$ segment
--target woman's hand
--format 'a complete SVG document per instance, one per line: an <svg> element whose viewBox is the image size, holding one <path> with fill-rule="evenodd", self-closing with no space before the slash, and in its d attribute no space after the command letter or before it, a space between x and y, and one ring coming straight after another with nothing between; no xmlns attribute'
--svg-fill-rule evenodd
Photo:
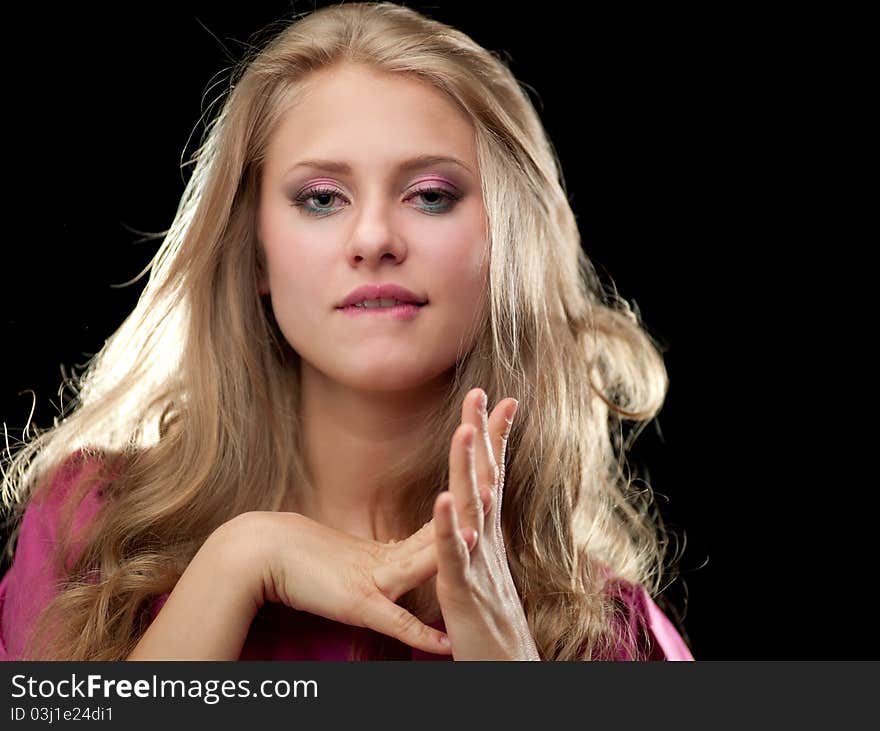
<svg viewBox="0 0 880 731"><path fill-rule="evenodd" d="M452 643L452 652L454 660L540 660L508 565L501 526L501 513L507 440L518 403L512 398L497 404L490 417L486 411L486 395L481 389L472 389L465 398L462 409L462 425L454 433L450 450L450 489L439 494L434 503L434 518L438 564L436 591L446 630Z"/></svg>
<svg viewBox="0 0 880 731"><path fill-rule="evenodd" d="M426 625L395 602L403 594L434 576L437 569L434 545L434 520L430 521L404 541L386 543L360 538L326 526L298 513L288 512L255 511L247 514L251 545L258 544L263 577L262 582L264 601L280 602L292 608L316 614L338 622L372 629L430 653L449 654L451 650L446 635Z"/></svg>

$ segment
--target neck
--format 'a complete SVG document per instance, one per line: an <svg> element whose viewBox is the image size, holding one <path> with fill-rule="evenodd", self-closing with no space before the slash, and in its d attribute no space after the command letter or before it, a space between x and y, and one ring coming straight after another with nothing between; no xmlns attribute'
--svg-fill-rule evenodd
<svg viewBox="0 0 880 731"><path fill-rule="evenodd" d="M334 381L302 361L300 418L302 426L303 454L311 483L297 492L295 510L320 523L357 536L384 542L405 539L399 508L400 500L395 486L388 483L387 470L402 457L415 453L426 436L423 427L426 415L438 406L447 393L448 374L413 389L393 391L364 391Z"/></svg>

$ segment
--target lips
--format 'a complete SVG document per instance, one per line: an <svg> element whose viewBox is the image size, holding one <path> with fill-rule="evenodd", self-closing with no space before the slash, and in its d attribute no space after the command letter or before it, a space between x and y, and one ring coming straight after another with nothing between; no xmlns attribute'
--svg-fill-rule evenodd
<svg viewBox="0 0 880 731"><path fill-rule="evenodd" d="M418 317L423 307L413 304L399 304L394 306L382 307L367 307L349 306L338 309L344 316L353 318L362 322L386 322L390 320L401 321L410 321Z"/></svg>
<svg viewBox="0 0 880 731"><path fill-rule="evenodd" d="M350 292L342 302L335 307L341 309L361 302L365 300L395 299L401 302L421 306L427 303L427 298L418 295L401 285L391 283L369 284L360 286Z"/></svg>

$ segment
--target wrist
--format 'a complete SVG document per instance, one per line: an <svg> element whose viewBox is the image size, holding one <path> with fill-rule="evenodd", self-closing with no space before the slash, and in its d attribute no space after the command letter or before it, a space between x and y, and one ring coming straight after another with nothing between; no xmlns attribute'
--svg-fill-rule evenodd
<svg viewBox="0 0 880 731"><path fill-rule="evenodd" d="M264 525L265 521L262 512L254 511L241 514L223 524L213 532L206 543L210 543L218 565L225 580L245 594L253 604L255 612L272 598L267 596L265 581L268 563L267 532Z"/></svg>

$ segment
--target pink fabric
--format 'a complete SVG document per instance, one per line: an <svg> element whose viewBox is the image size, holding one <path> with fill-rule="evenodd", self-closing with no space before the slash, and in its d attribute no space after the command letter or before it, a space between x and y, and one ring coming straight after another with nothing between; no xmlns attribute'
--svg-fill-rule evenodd
<svg viewBox="0 0 880 731"><path fill-rule="evenodd" d="M55 585L57 578L52 571L50 550L57 540L58 511L75 480L98 467L96 463L81 459L78 451L66 461L56 476L46 500L29 504L23 518L13 564L0 583L0 660L16 660L21 656L23 645L37 615L57 590ZM343 661L348 659L352 640L357 636L376 636L372 630L350 626L315 615L291 609L281 604L268 603L256 614L239 660L300 660ZM641 617L649 630L642 657L652 660L693 660L691 653L675 628L642 587L620 582L621 596L631 610L629 617L635 627ZM387 638L399 659L419 661L449 661L451 656L428 653ZM86 497L76 514L74 531L79 531L96 513L101 498L99 486ZM167 598L167 593L155 601L153 612L155 618ZM441 619L430 625L442 631L446 628ZM622 653L618 660L632 659Z"/></svg>
<svg viewBox="0 0 880 731"><path fill-rule="evenodd" d="M26 637L36 616L55 594L57 577L52 565L52 549L57 541L59 512L76 479L90 475L99 467L97 463L80 462L79 452L65 461L57 473L50 489L39 502L34 498L28 506L23 517L12 565L0 582L0 660L17 659L21 654ZM83 500L74 516L74 532L79 532L94 516L100 506L99 485ZM71 556L67 562L68 569L76 556Z"/></svg>
<svg viewBox="0 0 880 731"><path fill-rule="evenodd" d="M667 616L663 613L647 592L642 589L641 593L647 606L647 616L649 628L656 643L662 651L663 657L656 659L664 659L668 661L693 661L694 657L687 645Z"/></svg>
<svg viewBox="0 0 880 731"><path fill-rule="evenodd" d="M688 647L674 626L642 586L636 585L616 577L612 577L605 590L610 594L619 597L626 610L625 614L629 632L637 638L637 657L632 657L628 650L622 646L615 660L624 661L641 659L678 661L694 659ZM625 628L618 626L618 630L622 632Z"/></svg>

